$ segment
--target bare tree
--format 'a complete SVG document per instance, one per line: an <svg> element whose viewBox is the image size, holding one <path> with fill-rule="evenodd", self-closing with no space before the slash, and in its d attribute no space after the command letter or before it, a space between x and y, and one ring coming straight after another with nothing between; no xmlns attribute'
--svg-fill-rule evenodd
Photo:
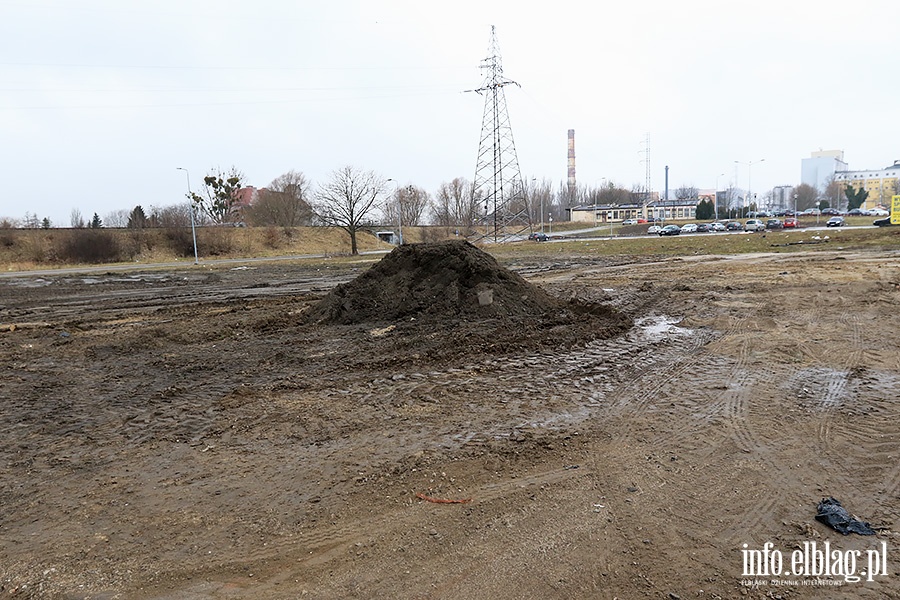
<svg viewBox="0 0 900 600"><path fill-rule="evenodd" d="M591 190L589 197L592 204L609 205L622 205L634 203L640 203L635 198L631 191L618 185L611 181L607 182L597 190Z"/></svg>
<svg viewBox="0 0 900 600"><path fill-rule="evenodd" d="M310 198L310 183L302 173L291 170L272 181L267 188L259 190L257 201L245 209L245 218L250 225L265 226L295 227L312 224L313 212L309 202Z"/></svg>
<svg viewBox="0 0 900 600"><path fill-rule="evenodd" d="M22 221L22 227L28 229L37 229L41 227L41 221L36 213L30 213L26 211L25 215Z"/></svg>
<svg viewBox="0 0 900 600"><path fill-rule="evenodd" d="M531 223L542 223L547 217L547 209L553 205L553 190L552 182L546 178L538 182L536 178L532 178L530 184L526 186L526 196L528 203L528 210L529 218Z"/></svg>
<svg viewBox="0 0 900 600"><path fill-rule="evenodd" d="M479 200L473 196L472 184L464 178L454 178L450 183L442 183L432 204L432 211L435 223L441 226L468 229L474 227L478 212L477 205Z"/></svg>
<svg viewBox="0 0 900 600"><path fill-rule="evenodd" d="M177 204L160 207L151 207L151 214L149 218L155 227L168 228L179 228L191 226L191 216L190 212L193 208L189 202L184 202Z"/></svg>
<svg viewBox="0 0 900 600"><path fill-rule="evenodd" d="M384 208L385 219L390 223L396 223L398 219L398 209L401 226L417 226L422 224L422 219L426 209L431 203L430 195L423 189L410 184L396 189Z"/></svg>
<svg viewBox="0 0 900 600"><path fill-rule="evenodd" d="M116 228L123 228L127 226L130 213L130 211L123 209L119 209L107 213L103 220L107 227Z"/></svg>
<svg viewBox="0 0 900 600"><path fill-rule="evenodd" d="M82 214L78 208L73 208L70 214L70 226L73 228L85 228L85 221Z"/></svg>
<svg viewBox="0 0 900 600"><path fill-rule="evenodd" d="M233 222L239 215L237 210L240 205L240 190L243 186L244 175L233 165L226 173L218 169L212 172L204 178L204 188L202 194L191 192L191 199L199 208L205 212L214 223L221 224Z"/></svg>
<svg viewBox="0 0 900 600"><path fill-rule="evenodd" d="M566 208L581 206L591 204L588 199L589 191L585 186L577 185L570 189L567 182L561 182L559 186L559 191L556 195L556 199L555 206L552 207L553 217L562 220Z"/></svg>
<svg viewBox="0 0 900 600"><path fill-rule="evenodd" d="M816 203L819 197L819 193L817 188L808 184L800 184L793 189L793 195L796 196L796 206L798 211L816 207Z"/></svg>
<svg viewBox="0 0 900 600"><path fill-rule="evenodd" d="M346 166L333 172L329 181L320 185L316 193L316 202L313 208L315 214L324 224L341 228L347 232L351 240L351 254L358 255L357 233L368 221L369 215L378 207L379 199L386 195L387 184L384 178L371 171L364 172L352 166Z"/></svg>
<svg viewBox="0 0 900 600"><path fill-rule="evenodd" d="M829 206L840 209L841 205L845 199L841 184L832 176L827 180L823 197L827 200Z"/></svg>
<svg viewBox="0 0 900 600"><path fill-rule="evenodd" d="M699 197L698 189L694 186L683 185L675 190L675 195L678 200L687 201L698 201Z"/></svg>

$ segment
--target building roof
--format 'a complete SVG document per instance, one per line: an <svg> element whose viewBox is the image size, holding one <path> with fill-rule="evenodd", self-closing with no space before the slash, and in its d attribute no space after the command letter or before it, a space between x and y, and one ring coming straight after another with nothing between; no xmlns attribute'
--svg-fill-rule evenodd
<svg viewBox="0 0 900 600"><path fill-rule="evenodd" d="M628 203L626 204L612 204L584 205L576 207L573 207L569 210L574 211L608 210L634 209L638 209L642 208L642 205L638 203Z"/></svg>
<svg viewBox="0 0 900 600"><path fill-rule="evenodd" d="M692 199L675 199L671 200L662 200L649 202L647 206L652 208L655 207L693 207L697 205L699 201Z"/></svg>

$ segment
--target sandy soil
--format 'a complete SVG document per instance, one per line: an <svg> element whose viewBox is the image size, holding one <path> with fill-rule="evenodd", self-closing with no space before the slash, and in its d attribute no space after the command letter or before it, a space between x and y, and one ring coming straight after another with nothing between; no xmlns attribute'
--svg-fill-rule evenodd
<svg viewBox="0 0 900 600"><path fill-rule="evenodd" d="M518 259L511 268L556 297L601 300L634 318L634 326L615 338L587 340L552 327L537 332L520 320L506 333L475 318L435 327L306 324L304 310L355 272L283 265L233 269L8 279L0 281L0 593L1 597L177 599L284 598L898 598L900 506L900 324L900 263L897 255L822 253L663 260L558 258L553 264ZM770 543L785 556L813 541L843 552L886 547L888 573L840 587L803 585L815 577L743 577L742 551ZM843 536L815 521L816 504L831 495L878 530L875 537ZM416 495L470 502L438 505Z"/></svg>

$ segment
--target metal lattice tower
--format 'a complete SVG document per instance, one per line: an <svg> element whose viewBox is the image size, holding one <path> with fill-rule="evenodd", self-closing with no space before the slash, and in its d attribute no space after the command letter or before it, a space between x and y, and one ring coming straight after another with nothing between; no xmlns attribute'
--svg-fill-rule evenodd
<svg viewBox="0 0 900 600"><path fill-rule="evenodd" d="M488 57L483 60L480 68L485 69L485 80L480 88L472 90L485 97L483 121L473 188L474 200L479 208L477 239L493 238L494 242L519 239L520 234L531 227L530 216L528 210L503 88L508 85L518 83L504 77L498 43L494 26L492 26Z"/></svg>
<svg viewBox="0 0 900 600"><path fill-rule="evenodd" d="M645 188L643 196L643 208L644 216L646 216L647 206L652 200L650 149L650 134L647 132L645 142L645 149L640 152L645 154L644 160L645 164Z"/></svg>

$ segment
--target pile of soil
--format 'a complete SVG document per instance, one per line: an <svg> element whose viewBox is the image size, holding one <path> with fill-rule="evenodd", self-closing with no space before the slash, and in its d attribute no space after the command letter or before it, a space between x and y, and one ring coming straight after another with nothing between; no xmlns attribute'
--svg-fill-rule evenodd
<svg viewBox="0 0 900 600"><path fill-rule="evenodd" d="M542 317L565 309L565 304L497 263L495 258L466 241L447 241L435 243L403 245L395 249L378 263L352 281L338 286L313 308L309 318L317 322L329 324L353 324L391 322L432 317L441 318L507 318Z"/></svg>

